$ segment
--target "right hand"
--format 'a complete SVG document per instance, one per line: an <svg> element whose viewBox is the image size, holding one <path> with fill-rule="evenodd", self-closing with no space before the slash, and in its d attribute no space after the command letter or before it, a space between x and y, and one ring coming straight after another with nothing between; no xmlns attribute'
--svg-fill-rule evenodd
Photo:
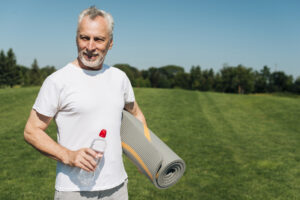
<svg viewBox="0 0 300 200"><path fill-rule="evenodd" d="M97 152L90 148L83 148L76 151L69 151L68 156L68 158L66 164L67 164L74 167L78 167L83 169L86 171L91 172L95 171L95 170L97 166L97 162L94 160L102 157L102 154L97 153Z"/></svg>

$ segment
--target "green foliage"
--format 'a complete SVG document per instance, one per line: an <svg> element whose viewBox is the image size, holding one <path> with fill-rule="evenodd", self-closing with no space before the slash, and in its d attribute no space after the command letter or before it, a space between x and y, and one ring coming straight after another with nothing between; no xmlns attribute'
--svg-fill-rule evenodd
<svg viewBox="0 0 300 200"><path fill-rule="evenodd" d="M190 78L190 75L187 73L182 72L178 72L175 76L174 79L174 83L175 87L178 87L183 89L187 89L191 88L189 86L190 79L189 81Z"/></svg>
<svg viewBox="0 0 300 200"><path fill-rule="evenodd" d="M215 91L219 92L223 92L223 84L222 75L221 77L220 73L217 73L215 76L214 80L214 84L213 87Z"/></svg>
<svg viewBox="0 0 300 200"><path fill-rule="evenodd" d="M121 70L126 73L126 74L130 81L133 87L134 86L135 88L136 84L136 79L140 77L140 73L139 72L136 68L131 66L128 64L116 64L113 66Z"/></svg>
<svg viewBox="0 0 300 200"><path fill-rule="evenodd" d="M221 70L222 77L223 83L223 90L224 92L235 93L240 93L238 94L245 93L251 93L254 89L254 76L251 68L247 68L241 65L236 66L238 67L234 67L224 66Z"/></svg>
<svg viewBox="0 0 300 200"><path fill-rule="evenodd" d="M29 68L26 67L21 65L17 65L18 72L21 74L20 85L25 86L31 85L30 84L30 79L29 72Z"/></svg>
<svg viewBox="0 0 300 200"><path fill-rule="evenodd" d="M31 68L29 73L31 78L30 81L30 85L41 85L43 80L42 77L38 64L36 59L34 59L33 64L32 62Z"/></svg>
<svg viewBox="0 0 300 200"><path fill-rule="evenodd" d="M284 72L278 71L280 72L275 72L270 75L270 91L273 92L279 92L288 91L292 91L293 83L293 77L291 76L286 76Z"/></svg>
<svg viewBox="0 0 300 200"><path fill-rule="evenodd" d="M148 76L151 83L151 87L156 88L158 88L160 86L160 82L163 82L159 80L162 79L158 68L152 67L151 66L148 70Z"/></svg>
<svg viewBox="0 0 300 200"><path fill-rule="evenodd" d="M41 85L44 79L49 75L55 71L55 67L51 66L47 66L43 68L40 69L39 67L36 59L35 58L31 68L31 69L21 65L17 65L16 62L17 63L15 55L12 49L9 49L6 55L5 54L3 50L1 50L0 55L0 87L13 87L17 85L25 86L34 85Z"/></svg>
<svg viewBox="0 0 300 200"><path fill-rule="evenodd" d="M182 67L174 65L168 65L158 68L158 69L160 76L160 80L158 84L158 87L161 88L173 88L175 85L174 80L175 82L175 76L180 73L184 73L184 69Z"/></svg>
<svg viewBox="0 0 300 200"><path fill-rule="evenodd" d="M42 78L42 82L51 74L56 71L55 67L53 66L46 66L40 69L40 73Z"/></svg>
<svg viewBox="0 0 300 200"><path fill-rule="evenodd" d="M234 66L229 66L225 65L220 71L216 73L211 69L206 69L202 70L200 66L192 66L189 73L185 73L183 67L175 65L168 65L157 68L158 67L151 67L147 70L140 70L127 64L116 64L113 66L125 72L134 87L172 88L178 88L202 91L213 91L229 93L237 93L242 94L257 93L284 92L299 93L299 80L294 81L292 76L288 76L284 72L276 71L271 74L269 66L265 66L258 72L246 67L242 65ZM0 87L13 87L16 85L26 86L35 85L41 85L45 78L55 71L55 67L51 66L47 66L40 69L37 61L35 58L30 69L24 66L18 65L16 63L16 59L12 49L8 49L7 56L1 49L0 56Z"/></svg>
<svg viewBox="0 0 300 200"><path fill-rule="evenodd" d="M293 91L296 93L300 94L300 77L298 77L295 81Z"/></svg>
<svg viewBox="0 0 300 200"><path fill-rule="evenodd" d="M6 69L5 71L6 63L6 58L5 54L3 50L1 50L0 55L0 86L2 86L6 84Z"/></svg>
<svg viewBox="0 0 300 200"><path fill-rule="evenodd" d="M144 79L149 79L150 83L151 83L151 87L158 88L173 88L176 86L175 82L175 78L177 74L184 73L184 69L182 67L174 65L169 65L158 68L154 67L150 67L147 71L142 69L141 74Z"/></svg>
<svg viewBox="0 0 300 200"><path fill-rule="evenodd" d="M211 68L210 70L204 70L202 73L202 77L204 77L200 80L202 80L201 85L201 91L211 91L213 90L214 82L214 72Z"/></svg>
<svg viewBox="0 0 300 200"><path fill-rule="evenodd" d="M196 66L195 68L193 65L190 71L190 88L193 90L200 90L201 88L201 83L203 76L202 78L202 74L200 66Z"/></svg>
<svg viewBox="0 0 300 200"><path fill-rule="evenodd" d="M136 85L135 87L151 87L151 84L149 79L143 79L142 77L138 77L135 81Z"/></svg>
<svg viewBox="0 0 300 200"><path fill-rule="evenodd" d="M180 73L184 73L184 69L182 67L174 65L166 65L168 66L164 66L159 68L161 72L161 73L165 74L168 78L173 78L176 74Z"/></svg>
<svg viewBox="0 0 300 200"><path fill-rule="evenodd" d="M18 71L16 64L16 58L14 53L12 49L10 48L7 52L6 56L5 54L2 50L0 53L0 86L7 86L12 87L15 85L20 84L21 75Z"/></svg>
<svg viewBox="0 0 300 200"><path fill-rule="evenodd" d="M129 179L128 189L130 199L155 199L164 200L189 199L240 200L275 199L279 200L300 199L300 156L299 133L300 103L299 98L282 97L266 95L241 95L179 90L140 88L135 88L136 98L145 115L149 126L157 135L163 141L181 157L185 160L187 167L185 174L178 183L166 190L159 190L154 187L147 178L140 173L128 158L124 157L125 166ZM21 199L26 200L53 199L54 191L56 162L42 155L24 141L23 136L23 130L32 105L39 89L38 87L30 87L14 89L0 89L0 154L1 158L0 173L0 200ZM56 126L52 122L47 131L52 138L56 138Z"/></svg>
<svg viewBox="0 0 300 200"><path fill-rule="evenodd" d="M270 69L266 66L264 66L262 70L259 72L255 72L254 76L255 82L255 91L258 93L264 93L269 91L270 76L271 74Z"/></svg>

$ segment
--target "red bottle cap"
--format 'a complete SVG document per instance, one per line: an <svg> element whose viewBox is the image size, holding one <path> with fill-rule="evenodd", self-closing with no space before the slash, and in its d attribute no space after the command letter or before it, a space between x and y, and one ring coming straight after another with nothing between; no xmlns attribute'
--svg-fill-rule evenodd
<svg viewBox="0 0 300 200"><path fill-rule="evenodd" d="M102 129L99 134L100 137L105 138L106 136L107 131L104 129Z"/></svg>

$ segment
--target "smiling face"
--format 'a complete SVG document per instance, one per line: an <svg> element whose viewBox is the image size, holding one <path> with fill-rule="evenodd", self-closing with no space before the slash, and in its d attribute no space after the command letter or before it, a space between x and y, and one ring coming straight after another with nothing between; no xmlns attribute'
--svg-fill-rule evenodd
<svg viewBox="0 0 300 200"><path fill-rule="evenodd" d="M78 50L79 66L86 69L91 69L95 70L97 69L101 69L106 55L109 49L111 49L113 42L111 36L106 19L104 17L98 16L94 19L90 19L90 16L85 16L82 20L79 26L76 39L77 45Z"/></svg>

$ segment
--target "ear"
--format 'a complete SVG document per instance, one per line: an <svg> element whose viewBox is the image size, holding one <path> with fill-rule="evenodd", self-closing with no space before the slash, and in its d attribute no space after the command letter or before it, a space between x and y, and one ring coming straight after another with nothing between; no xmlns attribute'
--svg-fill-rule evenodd
<svg viewBox="0 0 300 200"><path fill-rule="evenodd" d="M109 46L109 50L112 48L113 44L113 38L111 38Z"/></svg>

